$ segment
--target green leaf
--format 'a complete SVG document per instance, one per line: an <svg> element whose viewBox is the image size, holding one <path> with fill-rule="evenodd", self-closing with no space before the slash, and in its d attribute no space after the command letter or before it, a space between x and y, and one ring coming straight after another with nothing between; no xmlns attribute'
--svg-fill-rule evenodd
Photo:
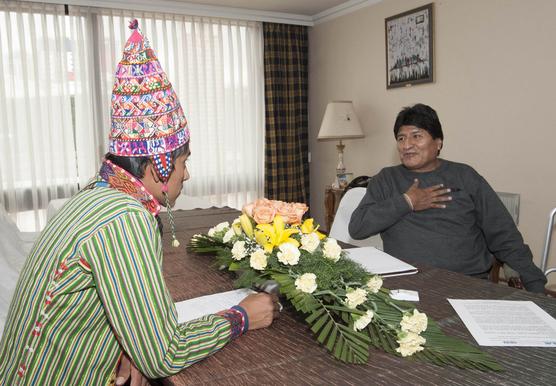
<svg viewBox="0 0 556 386"><path fill-rule="evenodd" d="M234 262L230 264L228 269L231 271L237 271L241 269L241 268L240 264L239 264L235 262Z"/></svg>
<svg viewBox="0 0 556 386"><path fill-rule="evenodd" d="M344 340L342 339L338 339L336 344L334 354L333 352L334 357L341 360L341 355L344 342Z"/></svg>
<svg viewBox="0 0 556 386"><path fill-rule="evenodd" d="M329 352L332 352L335 342L336 344L336 339L338 331L338 329L333 325L330 334L328 337L328 341L326 345L326 349L327 348Z"/></svg>
<svg viewBox="0 0 556 386"><path fill-rule="evenodd" d="M311 329L315 334L318 333L318 332L324 324L326 322L330 319L328 314L326 314L321 317L320 317L316 323L315 322L311 328Z"/></svg>
<svg viewBox="0 0 556 386"><path fill-rule="evenodd" d="M326 308L329 309L333 310L347 312L347 313L351 313L355 310L353 310L347 307L343 306L330 305L326 305Z"/></svg>
<svg viewBox="0 0 556 386"><path fill-rule="evenodd" d="M325 310L324 308L320 308L313 312L309 317L305 319L308 324L312 324L313 320L314 321L325 312Z"/></svg>
<svg viewBox="0 0 556 386"><path fill-rule="evenodd" d="M317 340L320 344L324 344L325 341L327 337L328 337L331 330L334 325L334 323L332 320L328 320L327 324L325 326L321 331L317 339Z"/></svg>

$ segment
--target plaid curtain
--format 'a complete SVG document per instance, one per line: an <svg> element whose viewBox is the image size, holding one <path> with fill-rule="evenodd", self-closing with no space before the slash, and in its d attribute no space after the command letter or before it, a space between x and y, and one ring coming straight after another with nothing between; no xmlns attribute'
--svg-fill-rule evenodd
<svg viewBox="0 0 556 386"><path fill-rule="evenodd" d="M265 171L265 196L270 199L309 203L308 127L307 97L308 93L308 28L303 26L269 23L263 23L264 45L264 59L266 118Z"/></svg>

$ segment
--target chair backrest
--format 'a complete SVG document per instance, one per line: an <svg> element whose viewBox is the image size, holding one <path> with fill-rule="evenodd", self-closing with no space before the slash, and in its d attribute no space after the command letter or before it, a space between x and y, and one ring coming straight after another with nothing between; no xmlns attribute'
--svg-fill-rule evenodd
<svg viewBox="0 0 556 386"><path fill-rule="evenodd" d="M340 198L344 198L342 197L351 189L359 187L366 188L368 184L372 177L366 176L362 175L364 176L359 176L354 178L344 189L342 194Z"/></svg>
<svg viewBox="0 0 556 386"><path fill-rule="evenodd" d="M363 240L355 240L350 237L348 230L348 225L353 212L360 202L365 194L366 189L362 187L356 187L347 191L341 200L328 236L341 241L357 246L372 246L378 249L383 249L382 240L379 235L372 236Z"/></svg>
<svg viewBox="0 0 556 386"><path fill-rule="evenodd" d="M496 192L498 196L512 217L516 225L520 224L519 223L520 198L520 195L516 193Z"/></svg>
<svg viewBox="0 0 556 386"><path fill-rule="evenodd" d="M516 225L518 225L519 219L520 195L515 193L500 192L496 192L498 196L510 214ZM507 264L503 264L502 267L504 272L504 276L506 280L510 286L518 288L523 288L520 278L520 274L512 268ZM499 266L502 263L494 264L493 265L491 277L493 282L498 282L498 278ZM517 284L510 284L510 279L517 280Z"/></svg>

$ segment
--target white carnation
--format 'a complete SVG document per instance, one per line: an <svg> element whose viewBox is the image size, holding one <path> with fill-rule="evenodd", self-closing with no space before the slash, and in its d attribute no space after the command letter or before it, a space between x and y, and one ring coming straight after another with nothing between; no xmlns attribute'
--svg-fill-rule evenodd
<svg viewBox="0 0 556 386"><path fill-rule="evenodd" d="M226 243L228 243L232 238L235 234L234 230L231 228L224 234L223 238L223 242Z"/></svg>
<svg viewBox="0 0 556 386"><path fill-rule="evenodd" d="M318 247L320 243L320 239L316 233L313 232L308 234L303 234L301 237L301 249L303 249L309 252L309 253L313 253Z"/></svg>
<svg viewBox="0 0 556 386"><path fill-rule="evenodd" d="M227 222L223 222L216 225L216 226L210 229L209 228L208 234L210 237L214 237L217 232L221 232L229 228L229 223Z"/></svg>
<svg viewBox="0 0 556 386"><path fill-rule="evenodd" d="M287 265L295 265L299 263L300 252L298 248L294 245L290 243L284 243L279 246L279 252L277 252L277 257L280 262Z"/></svg>
<svg viewBox="0 0 556 386"><path fill-rule="evenodd" d="M369 279L366 285L367 289L371 292L373 293L377 293L383 285L383 281L381 277L377 275L375 275Z"/></svg>
<svg viewBox="0 0 556 386"><path fill-rule="evenodd" d="M216 232L220 232L225 230L230 227L230 226L228 222L224 222L220 223L215 226L215 230Z"/></svg>
<svg viewBox="0 0 556 386"><path fill-rule="evenodd" d="M316 275L312 273L305 273L296 279L295 282L296 289L306 293L312 293L316 290L317 286L316 279Z"/></svg>
<svg viewBox="0 0 556 386"><path fill-rule="evenodd" d="M236 241L233 246L231 251L232 253L232 258L235 260L241 260L246 256L245 241Z"/></svg>
<svg viewBox="0 0 556 386"><path fill-rule="evenodd" d="M354 309L358 306L364 303L367 299L367 293L364 289L360 288L356 289L348 292L347 291L345 304L350 308Z"/></svg>
<svg viewBox="0 0 556 386"><path fill-rule="evenodd" d="M266 268L267 264L267 256L264 251L265 250L259 249L255 250L250 256L250 265L253 269L258 270L263 270Z"/></svg>
<svg viewBox="0 0 556 386"><path fill-rule="evenodd" d="M365 314L355 318L354 325L354 330L357 331L363 330L372 320L374 316L374 312L372 310L368 310Z"/></svg>
<svg viewBox="0 0 556 386"><path fill-rule="evenodd" d="M323 248L323 253L326 258L332 260L336 262L339 260L341 253L342 250L335 239L328 238L324 243Z"/></svg>
<svg viewBox="0 0 556 386"><path fill-rule="evenodd" d="M399 332L397 343L401 346L395 350L400 353L403 357L410 356L417 352L421 351L425 348L421 346L426 343L426 339L415 333L411 332Z"/></svg>
<svg viewBox="0 0 556 386"><path fill-rule="evenodd" d="M405 314L402 319L400 324L402 331L416 333L414 334L419 334L427 329L428 318L426 314L420 312L414 308L413 315L409 314Z"/></svg>

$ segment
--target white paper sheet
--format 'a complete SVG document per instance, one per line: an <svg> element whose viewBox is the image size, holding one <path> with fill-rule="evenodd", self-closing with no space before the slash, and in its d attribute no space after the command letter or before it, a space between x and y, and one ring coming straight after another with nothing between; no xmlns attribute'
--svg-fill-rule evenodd
<svg viewBox="0 0 556 386"><path fill-rule="evenodd" d="M362 247L358 248L345 249L349 258L362 265L367 271L380 275L384 277L414 274L418 272L417 268L394 257L373 247Z"/></svg>
<svg viewBox="0 0 556 386"><path fill-rule="evenodd" d="M178 322L183 323L187 321L195 319L208 314L213 314L223 310L228 309L242 301L246 296L256 292L249 289L240 289L208 295L183 301L175 303L176 308L178 315Z"/></svg>
<svg viewBox="0 0 556 386"><path fill-rule="evenodd" d="M448 300L477 342L480 346L517 346L540 347L556 347L556 320L534 303L530 301L483 300L448 299Z"/></svg>
<svg viewBox="0 0 556 386"><path fill-rule="evenodd" d="M391 298L398 300L405 301L419 302L419 294L418 292L413 290L397 289L392 289L391 288L390 293Z"/></svg>

